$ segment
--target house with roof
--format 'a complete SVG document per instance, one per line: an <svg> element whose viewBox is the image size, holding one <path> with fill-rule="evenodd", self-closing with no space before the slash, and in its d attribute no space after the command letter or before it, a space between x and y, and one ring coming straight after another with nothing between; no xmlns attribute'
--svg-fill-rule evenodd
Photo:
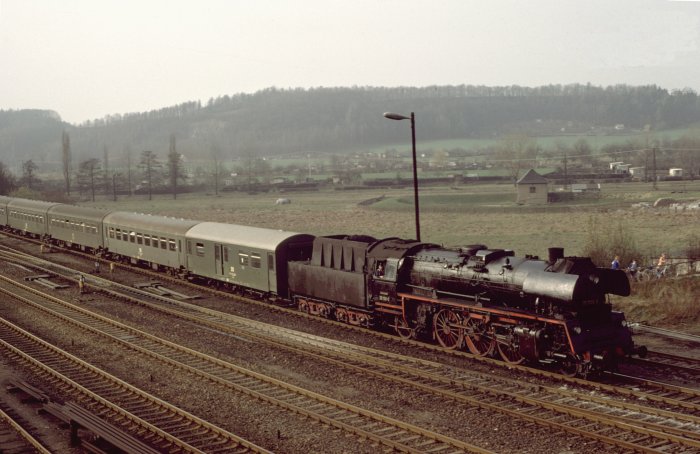
<svg viewBox="0 0 700 454"><path fill-rule="evenodd" d="M517 198L516 203L521 204L547 204L548 200L548 180L536 172L532 169L530 169L516 182L517 194Z"/></svg>

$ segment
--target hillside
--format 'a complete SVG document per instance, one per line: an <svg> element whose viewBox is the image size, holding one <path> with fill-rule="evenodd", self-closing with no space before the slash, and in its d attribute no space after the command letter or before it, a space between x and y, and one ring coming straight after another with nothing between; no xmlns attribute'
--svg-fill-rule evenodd
<svg viewBox="0 0 700 454"><path fill-rule="evenodd" d="M74 162L93 157L101 158L106 147L115 157L128 149L138 153L147 149L163 155L167 153L169 135L176 134L179 151L194 159L207 159L215 153L223 159L241 156L291 155L317 151L364 150L386 144L407 142L408 124L393 123L381 117L383 112L416 113L417 130L421 141L492 138L516 131L541 136L565 133L585 134L595 130L613 130L615 125L624 125L627 130L680 128L700 122L700 102L696 93L690 90L670 92L656 86L634 87L629 86L601 87L578 85L535 87L461 86L409 87L392 88L368 87L300 89L268 89L252 94L225 95L210 99L206 104L196 101L142 113L117 114L78 125L65 124L56 113L48 111L0 111L0 151L5 161L32 159L47 165L60 163L61 132L64 128L70 136Z"/></svg>

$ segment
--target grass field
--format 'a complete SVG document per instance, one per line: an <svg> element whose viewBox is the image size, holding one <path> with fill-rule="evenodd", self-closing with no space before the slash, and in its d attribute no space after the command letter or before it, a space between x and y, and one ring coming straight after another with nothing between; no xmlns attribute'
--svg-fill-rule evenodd
<svg viewBox="0 0 700 454"><path fill-rule="evenodd" d="M652 202L661 197L668 197L678 200L700 200L700 182L660 182L656 191L647 183L630 183L603 185L601 199L536 207L520 206L515 203L515 188L508 184L466 185L455 187L425 187L420 189L421 240L450 246L480 243L490 247L512 249L517 253L545 256L548 246L563 246L568 254L581 254L590 225L619 225L631 232L640 250L652 258L664 250L673 256L681 253L700 229L700 211L672 212L668 209L644 209L631 207L636 202ZM412 188L340 191L330 190L282 194L269 193L250 195L243 193L224 193L217 197L210 194L182 194L176 200L164 195L157 195L151 202L144 196L123 197L116 202L104 201L83 204L100 207L194 219L242 224L316 234L365 233L379 238L392 236L415 238L415 226ZM290 198L292 203L288 205L274 205L279 196ZM364 206L359 203L374 198L382 198L376 203Z"/></svg>

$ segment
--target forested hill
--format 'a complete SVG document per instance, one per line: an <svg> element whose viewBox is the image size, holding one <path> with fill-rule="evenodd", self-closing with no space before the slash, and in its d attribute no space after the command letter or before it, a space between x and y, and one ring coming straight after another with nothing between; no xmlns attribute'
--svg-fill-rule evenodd
<svg viewBox="0 0 700 454"><path fill-rule="evenodd" d="M515 131L538 135L554 134L561 131L585 133L591 129L624 124L627 129L641 129L648 125L654 130L683 127L700 122L700 100L693 90L670 91L654 86L635 87L623 85L608 87L585 85L555 85L533 88L514 86L502 87L462 86L405 87L393 88L369 87L298 89L266 89L256 93L220 96L205 103L189 102L149 112L110 116L78 125L63 124L55 113L43 111L0 111L0 150L2 159L15 158L54 161L61 160L61 131L65 128L70 136L74 159L101 157L105 147L119 154L127 148L137 152L148 149L163 155L167 153L170 134L176 134L178 150L194 158L208 158L214 151L223 157L254 154L259 156L290 154L311 151L331 151L368 148L385 144L406 142L410 138L408 121L402 127L382 117L382 112L391 111L407 115L415 111L418 140L473 138L491 138Z"/></svg>

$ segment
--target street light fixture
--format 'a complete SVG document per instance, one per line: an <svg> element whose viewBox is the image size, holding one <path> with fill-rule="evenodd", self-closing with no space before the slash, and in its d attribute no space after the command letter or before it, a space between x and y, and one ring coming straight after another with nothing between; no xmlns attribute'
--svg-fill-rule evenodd
<svg viewBox="0 0 700 454"><path fill-rule="evenodd" d="M414 199L415 215L416 240L421 242L420 233L419 210L418 184L417 173L416 148L415 129L415 116L412 111L409 117L395 113L387 112L382 115L388 119L397 120L410 120L412 136L412 150L413 172Z"/></svg>

